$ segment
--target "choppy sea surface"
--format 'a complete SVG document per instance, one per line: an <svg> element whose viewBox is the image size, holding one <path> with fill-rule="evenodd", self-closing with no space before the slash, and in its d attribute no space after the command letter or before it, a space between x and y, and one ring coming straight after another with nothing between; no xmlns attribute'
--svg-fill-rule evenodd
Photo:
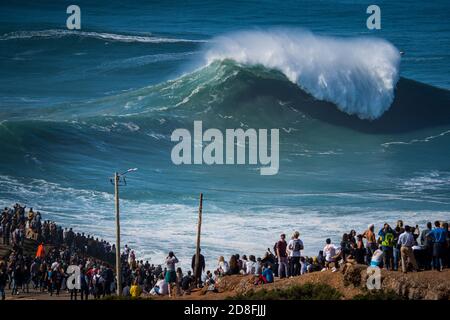
<svg viewBox="0 0 450 320"><path fill-rule="evenodd" d="M159 264L170 249L176 252L186 267L194 250L199 192L204 192L202 250L212 268L218 256L236 253L262 255L267 247L272 247L281 232L301 231L307 256L316 254L328 236L338 243L340 235L353 229L362 232L368 223L394 222L398 219L421 225L430 220L450 218L450 29L448 1L378 1L382 14L382 30L366 29L367 1L163 1L120 3L113 1L78 1L82 14L82 30L73 32L65 29L67 1L18 1L0 4L0 202L4 206L19 202L37 209L58 223L114 241L113 187L109 180L114 171L139 168L127 178L127 186L121 189L122 240L138 251L138 256ZM277 176L261 176L257 165L218 166L173 164L170 155L173 145L169 137L176 127L192 130L193 120L202 120L204 128L280 128L280 167Z"/></svg>

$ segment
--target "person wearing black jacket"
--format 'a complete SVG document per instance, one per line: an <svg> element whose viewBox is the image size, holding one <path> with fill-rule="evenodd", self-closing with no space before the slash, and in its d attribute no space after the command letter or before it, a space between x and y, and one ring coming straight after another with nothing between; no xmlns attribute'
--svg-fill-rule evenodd
<svg viewBox="0 0 450 320"><path fill-rule="evenodd" d="M199 266L198 270L195 270L196 254L193 255L191 263L191 268L192 268L195 280L196 283L198 287L201 287L202 285L201 275L205 270L205 260L204 256L200 253L199 258ZM201 248L199 251L201 252Z"/></svg>

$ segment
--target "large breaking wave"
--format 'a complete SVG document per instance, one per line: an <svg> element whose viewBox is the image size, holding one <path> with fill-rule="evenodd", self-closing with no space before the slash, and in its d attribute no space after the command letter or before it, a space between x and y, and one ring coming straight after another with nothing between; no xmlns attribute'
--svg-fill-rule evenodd
<svg viewBox="0 0 450 320"><path fill-rule="evenodd" d="M193 54L187 73L174 79L141 88L114 94L109 93L100 98L48 105L1 108L0 118L12 123L5 124L13 131L35 126L34 120L51 120L61 123L72 121L92 129L111 130L121 130L123 126L115 124L124 122L125 127L147 129L149 135L165 135L167 130L190 123L200 117L219 127L226 121L229 127L247 125L255 127L295 127L306 121L305 116L338 126L371 133L404 132L450 124L449 91L436 88L399 77L400 54L396 48L387 41L373 38L341 38L321 36L299 29L273 29L269 31L242 31L210 39L205 47L193 48L189 45L188 51L174 52L113 61L87 71L89 76L105 70L121 70L133 72L144 63L158 62L167 59L177 59ZM92 37L91 33L42 32L38 36L60 37L73 36ZM21 35L12 33L2 36L0 40L12 40L17 36L32 37L36 35L26 33ZM165 132L154 132L160 121L164 121ZM201 67L192 70L192 64Z"/></svg>
<svg viewBox="0 0 450 320"><path fill-rule="evenodd" d="M384 40L372 38L337 38L315 35L307 31L279 29L268 31L244 31L218 37L212 41L205 54L206 63L209 64L214 61L230 59L242 64L257 65L262 65L267 68L279 70L290 80L317 99L331 102L337 105L339 109L349 114L356 115L362 119L377 119L390 107L394 99L395 87L399 78L400 53L393 45Z"/></svg>

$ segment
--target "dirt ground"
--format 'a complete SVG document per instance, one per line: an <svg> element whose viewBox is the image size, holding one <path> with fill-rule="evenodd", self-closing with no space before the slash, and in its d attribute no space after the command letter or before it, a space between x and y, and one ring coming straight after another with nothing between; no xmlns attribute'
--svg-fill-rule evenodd
<svg viewBox="0 0 450 320"><path fill-rule="evenodd" d="M285 279L276 279L274 283L255 286L253 277L237 275L223 277L218 285L219 292L207 292L201 289L195 289L188 295L175 296L170 298L167 296L152 297L152 299L161 300L173 299L188 300L220 300L253 290L260 290L263 288L270 290L277 288L285 288L295 285L300 285L308 283L322 283L330 285L342 293L344 299L351 299L356 295L364 292L365 282L364 275L360 279L358 274L362 275L365 274L365 268L351 271L345 273L328 271L312 273L296 277ZM449 299L450 295L450 269L447 269L442 272L433 271L413 272L405 274L393 271L382 271L382 288L393 290L399 294L411 299ZM30 289L30 293L26 293L20 292L19 295L11 296L11 291L6 289L6 300L70 300L70 294L62 290L59 296L54 295L52 296L45 292L41 292Z"/></svg>
<svg viewBox="0 0 450 320"><path fill-rule="evenodd" d="M223 278L218 286L220 291L218 293L196 290L189 295L185 295L171 298L166 297L157 297L157 299L175 299L198 300L220 300L253 290L285 288L295 285L300 285L308 283L321 284L327 284L341 292L344 299L352 299L355 295L360 294L365 292L366 284L366 278L363 277L366 272L366 266L360 269L354 270L361 275L361 278L356 277L350 271L345 273L328 271L311 273L287 279L276 279L274 283L255 286L253 282L253 277L249 276L228 276ZM450 269L447 269L442 272L433 271L413 272L405 274L401 272L382 270L382 289L386 289L391 290L409 299L448 299L450 294Z"/></svg>

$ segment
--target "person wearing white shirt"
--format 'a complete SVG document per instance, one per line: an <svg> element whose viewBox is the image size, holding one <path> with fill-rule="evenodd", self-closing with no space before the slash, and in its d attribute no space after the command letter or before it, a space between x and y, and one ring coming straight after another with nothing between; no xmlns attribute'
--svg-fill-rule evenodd
<svg viewBox="0 0 450 320"><path fill-rule="evenodd" d="M161 275L155 286L151 291L150 294L155 295L167 295L168 293L168 284L165 280L163 276Z"/></svg>
<svg viewBox="0 0 450 320"><path fill-rule="evenodd" d="M220 256L219 259L218 263L218 267L217 270L219 271L220 275L226 275L228 273L229 269L229 265L227 261L226 262L223 256Z"/></svg>
<svg viewBox="0 0 450 320"><path fill-rule="evenodd" d="M325 255L325 265L327 269L329 265L329 264L333 263L336 261L335 257L337 253L338 248L334 245L331 243L331 239L329 238L327 239L326 240L326 245L323 250L323 254Z"/></svg>
<svg viewBox="0 0 450 320"><path fill-rule="evenodd" d="M251 255L249 257L249 261L247 261L246 266L246 274L250 275L254 275L256 272L256 261L255 256Z"/></svg>
<svg viewBox="0 0 450 320"><path fill-rule="evenodd" d="M58 263L60 262L56 261L52 263L51 268L54 272L55 270L59 269L60 264Z"/></svg>
<svg viewBox="0 0 450 320"><path fill-rule="evenodd" d="M291 239L288 244L289 253L290 261L290 275L292 276L296 276L300 274L300 263L301 251L303 248L303 244L302 240L299 239L300 233L297 231L295 231Z"/></svg>
<svg viewBox="0 0 450 320"><path fill-rule="evenodd" d="M383 262L384 252L380 249L378 248L373 254L371 258L371 262L370 266L373 267L380 267L382 260Z"/></svg>

